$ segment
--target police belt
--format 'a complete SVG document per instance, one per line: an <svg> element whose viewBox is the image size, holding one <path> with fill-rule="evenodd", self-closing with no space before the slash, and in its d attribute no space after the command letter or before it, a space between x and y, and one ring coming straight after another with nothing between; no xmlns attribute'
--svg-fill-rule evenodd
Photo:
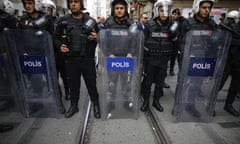
<svg viewBox="0 0 240 144"><path fill-rule="evenodd" d="M154 52L148 51L148 55L151 56L160 56L169 55L170 52L171 54L172 50L160 50L162 51Z"/></svg>

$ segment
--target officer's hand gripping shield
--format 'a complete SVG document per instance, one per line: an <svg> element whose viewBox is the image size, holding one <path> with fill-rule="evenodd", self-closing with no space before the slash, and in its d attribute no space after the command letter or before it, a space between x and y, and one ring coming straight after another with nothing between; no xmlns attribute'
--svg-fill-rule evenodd
<svg viewBox="0 0 240 144"><path fill-rule="evenodd" d="M226 31L198 31L189 31L186 35L185 39L184 52L183 59L176 90L175 104L174 106L173 113L177 121L187 121L204 122L210 122L212 119L218 91L221 81L229 47L231 42L231 34Z"/></svg>
<svg viewBox="0 0 240 144"><path fill-rule="evenodd" d="M133 31L126 29L109 29L105 30L101 30L99 34L100 38L100 46L98 55L99 59L98 70L98 88L100 96L103 119L118 118L130 118L137 119L139 115L139 108L140 84L140 80L142 72L142 63L143 39L143 35L142 31L137 30ZM127 57L128 53L132 53L132 57Z"/></svg>
<svg viewBox="0 0 240 144"><path fill-rule="evenodd" d="M4 31L4 35L6 39L6 46L9 52L12 61L14 66L14 70L16 74L17 89L20 96L19 97L23 107L24 111L24 115L27 117L57 117L59 113L59 109L61 108L58 86L53 49L51 36L49 35L47 31L41 30L30 29L24 30L17 29L11 30Z"/></svg>

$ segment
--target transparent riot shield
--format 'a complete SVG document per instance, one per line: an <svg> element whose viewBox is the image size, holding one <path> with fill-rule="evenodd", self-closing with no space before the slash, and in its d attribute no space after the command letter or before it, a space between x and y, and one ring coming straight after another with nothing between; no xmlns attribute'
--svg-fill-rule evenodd
<svg viewBox="0 0 240 144"><path fill-rule="evenodd" d="M138 30L133 32L126 29L126 30L121 29L117 30L101 30L99 35L100 37L100 44L98 56L99 57L98 68L98 88L100 96L101 102L101 107L103 119L116 118L130 118L137 119L139 114L139 104L138 104L140 92L140 85L141 69L143 45L143 33ZM127 58L128 53L133 55Z"/></svg>
<svg viewBox="0 0 240 144"><path fill-rule="evenodd" d="M226 31L189 31L186 36L183 59L176 90L176 95L174 108L173 113L176 117L176 121L187 121L204 122L208 122L212 120L214 108L222 75L226 60L228 51L231 41L231 34Z"/></svg>
<svg viewBox="0 0 240 144"><path fill-rule="evenodd" d="M14 74L12 70L11 64L7 50L4 44L4 40L3 33L1 30L0 35L0 113L19 112L21 111L18 99L17 98L16 86L15 85L13 82L14 76Z"/></svg>
<svg viewBox="0 0 240 144"><path fill-rule="evenodd" d="M15 68L16 77L18 92L24 108L24 113L26 117L56 117L60 108L61 108L58 88L57 83L57 77L53 49L51 36L46 31L42 30L36 30L32 29L26 30L21 30L18 29L14 30L8 30L4 31L4 35L7 48L9 52Z"/></svg>

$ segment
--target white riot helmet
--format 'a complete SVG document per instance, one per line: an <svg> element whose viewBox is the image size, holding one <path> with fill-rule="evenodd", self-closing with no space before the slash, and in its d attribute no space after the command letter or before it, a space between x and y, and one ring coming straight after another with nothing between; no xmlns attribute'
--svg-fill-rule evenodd
<svg viewBox="0 0 240 144"><path fill-rule="evenodd" d="M41 9L44 13L45 11L46 13L47 9L51 9L52 13L52 15L55 15L56 11L56 7L55 3L51 0L42 0L41 5Z"/></svg>
<svg viewBox="0 0 240 144"><path fill-rule="evenodd" d="M171 10L172 4L172 0L157 0L159 1L155 2L153 10L154 16L154 18L159 17L159 8L162 7L163 7L164 13L165 16L169 16Z"/></svg>
<svg viewBox="0 0 240 144"><path fill-rule="evenodd" d="M211 4L211 10L213 6L213 5L215 1L216 0L194 0L192 8L193 13L196 14L199 12L199 8L201 3L204 2L210 2Z"/></svg>
<svg viewBox="0 0 240 144"><path fill-rule="evenodd" d="M234 19L235 23L238 23L239 19L239 12L237 10L233 10L229 12L228 12L226 16L226 18L230 18Z"/></svg>
<svg viewBox="0 0 240 144"><path fill-rule="evenodd" d="M15 12L13 3L9 0L2 0L0 3L0 9L10 14L14 14L14 12Z"/></svg>

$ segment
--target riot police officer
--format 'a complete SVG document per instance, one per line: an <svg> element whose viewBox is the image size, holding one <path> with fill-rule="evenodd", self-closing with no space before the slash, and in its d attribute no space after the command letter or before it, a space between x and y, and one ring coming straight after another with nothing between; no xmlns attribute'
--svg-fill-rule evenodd
<svg viewBox="0 0 240 144"><path fill-rule="evenodd" d="M47 30L50 34L53 34L54 27L53 23L49 20L49 16L47 15L43 12L37 9L35 4L35 0L22 0L22 3L24 7L27 12L27 13L22 16L18 21L17 27L20 28L24 29L29 28L35 28Z"/></svg>
<svg viewBox="0 0 240 144"><path fill-rule="evenodd" d="M66 62L66 66L67 74L69 78L69 82L70 94L71 105L64 117L68 118L72 116L79 111L78 104L79 97L80 91L81 76L83 76L88 92L93 103L93 107L94 113L95 118L100 118L101 116L100 114L99 97L96 85L96 77L95 60L94 58L95 54L95 50L97 43L96 36L98 31L98 27L96 21L88 15L87 15L81 11L84 10L83 0L68 0L68 5L72 13L60 18L57 26L55 34L58 41L58 46L61 52L65 53L67 55Z"/></svg>
<svg viewBox="0 0 240 144"><path fill-rule="evenodd" d="M227 26L228 26L232 29L233 33L234 31L232 41L230 47L230 49L228 54L227 65L226 63L223 80L222 86L230 73L231 77L232 76L229 89L228 88L228 93L227 98L225 102L224 110L228 112L234 116L238 117L240 114L232 105L234 101L236 96L240 89L240 75L239 77L240 69L240 61L239 57L240 53L240 43L239 39L240 35L240 28L238 24L237 23L239 20L239 12L235 10L228 12L226 17L227 19Z"/></svg>
<svg viewBox="0 0 240 144"><path fill-rule="evenodd" d="M105 24L105 29L128 29L133 23L133 22L129 17L127 10L127 2L124 0L113 0L111 4L111 16L109 16L106 20ZM116 85L119 77L121 77L121 85L124 85L122 90L123 92L124 98L128 98L129 97L130 85L125 85L129 79L130 82L129 74L130 76L130 72L117 73L113 72L109 72L108 75L109 80L108 83L108 91L109 97L114 98L116 97ZM106 52L108 56L112 58L119 57L126 57L131 58L133 54L132 51L131 46L123 48L121 50L117 50L113 47L117 43L109 42L111 49L110 49ZM109 103L108 106L108 110L112 110L115 106L113 103ZM128 108L128 104L126 101L124 104L124 108Z"/></svg>
<svg viewBox="0 0 240 144"><path fill-rule="evenodd" d="M184 44L185 38L184 38L186 33L191 30L210 30L212 31L217 29L218 28L216 23L210 18L210 13L214 3L214 0L194 0L193 5L193 10L194 16L191 18L185 20L181 26L181 29L180 42L182 46L186 45ZM190 113L192 116L196 117L200 117L201 115L201 114L195 107L195 96L201 93L200 88L200 86L197 86L197 84L193 82L191 82L193 86L192 85L193 89L192 95L188 97L188 103L186 107L186 111ZM184 47L181 47L181 51L184 52ZM181 53L181 61L182 59L183 53Z"/></svg>
<svg viewBox="0 0 240 144"><path fill-rule="evenodd" d="M176 28L173 29L173 25L169 18L169 13L172 6L172 1L166 0L158 0L154 5L154 10L153 8L154 15L153 19L149 20L146 24L145 35L145 48L146 46L145 53L146 51L145 58L145 66L146 74L144 77L145 81L143 93L143 97L144 101L141 110L143 111L147 111L149 107L149 102L151 90L151 86L153 82L155 76L155 84L156 82L154 93L154 97L152 105L159 111L161 112L165 109L160 105L159 100L163 93L163 88L164 80L166 76L168 62L170 54L173 49L173 41L177 40L176 31L175 33Z"/></svg>

